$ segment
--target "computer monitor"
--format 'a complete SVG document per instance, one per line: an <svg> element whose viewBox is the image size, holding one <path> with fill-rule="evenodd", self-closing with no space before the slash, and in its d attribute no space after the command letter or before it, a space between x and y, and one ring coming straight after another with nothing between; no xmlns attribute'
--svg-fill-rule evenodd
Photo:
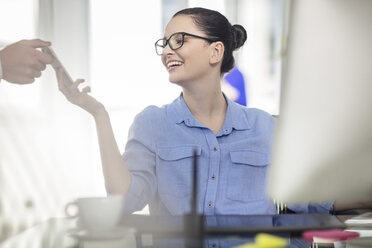
<svg viewBox="0 0 372 248"><path fill-rule="evenodd" d="M284 69L281 102L281 110L278 119L274 143L271 167L268 176L268 192L271 197L286 203L295 203L313 201L372 199L372 0L297 0L292 1L287 56Z"/></svg>

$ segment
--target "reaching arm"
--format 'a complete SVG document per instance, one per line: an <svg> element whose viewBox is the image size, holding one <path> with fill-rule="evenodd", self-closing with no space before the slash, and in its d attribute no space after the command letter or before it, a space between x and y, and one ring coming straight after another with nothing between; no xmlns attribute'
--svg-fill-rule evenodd
<svg viewBox="0 0 372 248"><path fill-rule="evenodd" d="M121 194L125 195L130 187L131 181L131 177L127 167L124 162L121 155L117 144L115 140L109 116L105 109L99 110L94 117L95 120L98 138L103 172L105 180L106 188L110 193L115 194Z"/></svg>
<svg viewBox="0 0 372 248"><path fill-rule="evenodd" d="M84 81L80 79L76 81L68 88L63 82L63 72L61 68L57 73L58 85L60 90L70 102L80 107L90 113L94 118L96 125L101 158L103 172L107 191L112 194L126 194L131 184L131 176L129 171L122 158L115 139L109 116L102 103L99 102L87 93L90 93L90 88L86 87L81 90L77 87Z"/></svg>

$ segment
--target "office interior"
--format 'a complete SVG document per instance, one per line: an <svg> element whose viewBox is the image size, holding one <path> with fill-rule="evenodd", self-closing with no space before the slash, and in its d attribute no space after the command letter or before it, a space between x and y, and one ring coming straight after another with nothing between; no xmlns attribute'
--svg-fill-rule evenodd
<svg viewBox="0 0 372 248"><path fill-rule="evenodd" d="M126 143L127 133L135 115L148 105L160 106L170 102L180 94L180 88L168 82L167 73L154 50L154 42L162 36L165 25L175 11L187 7L205 7L220 11L233 23L239 23L247 29L248 42L236 54L236 65L244 76L247 106L262 109L275 116L280 116L280 100L283 66L286 55L289 30L291 0L139 0L133 1L111 0L0 0L0 31L0 47L22 39L40 38L52 42L52 47L73 78L84 78L92 90L92 95L104 103L111 117L116 139L122 152ZM106 196L94 123L90 116L67 102L58 90L54 71L49 66L34 84L23 86L0 83L0 243L30 227L53 217L63 217L65 204L79 197ZM137 214L149 214L146 207ZM230 90L226 84L226 94Z"/></svg>

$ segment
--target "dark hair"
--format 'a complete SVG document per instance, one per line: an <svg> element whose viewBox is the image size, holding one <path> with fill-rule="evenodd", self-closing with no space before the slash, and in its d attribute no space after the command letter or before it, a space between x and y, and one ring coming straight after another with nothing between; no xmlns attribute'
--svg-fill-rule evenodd
<svg viewBox="0 0 372 248"><path fill-rule="evenodd" d="M236 24L232 26L225 16L218 12L213 10L197 7L199 8L187 8L177 12L177 13L172 16L175 17L181 15L187 15L193 18L193 20L200 30L204 32L208 36L213 39L219 40L224 44L225 48L223 59L221 67L221 74L225 73L229 71L234 67L235 61L233 55L233 51L241 47L245 42L247 38L247 33L243 26Z"/></svg>

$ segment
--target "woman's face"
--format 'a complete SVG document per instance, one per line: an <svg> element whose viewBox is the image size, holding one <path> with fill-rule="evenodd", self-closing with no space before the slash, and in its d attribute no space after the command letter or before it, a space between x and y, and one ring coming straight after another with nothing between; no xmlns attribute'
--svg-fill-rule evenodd
<svg viewBox="0 0 372 248"><path fill-rule="evenodd" d="M170 82L183 86L188 82L195 80L201 80L210 70L209 60L210 54L209 43L202 39L185 35L183 46L178 49L173 51L168 45L165 47L162 56L162 62L166 68L169 74L169 78ZM206 37L205 33L199 30L197 26L193 22L192 18L186 15L180 15L171 19L165 30L164 38L168 39L173 34L179 32L184 32L204 37Z"/></svg>

